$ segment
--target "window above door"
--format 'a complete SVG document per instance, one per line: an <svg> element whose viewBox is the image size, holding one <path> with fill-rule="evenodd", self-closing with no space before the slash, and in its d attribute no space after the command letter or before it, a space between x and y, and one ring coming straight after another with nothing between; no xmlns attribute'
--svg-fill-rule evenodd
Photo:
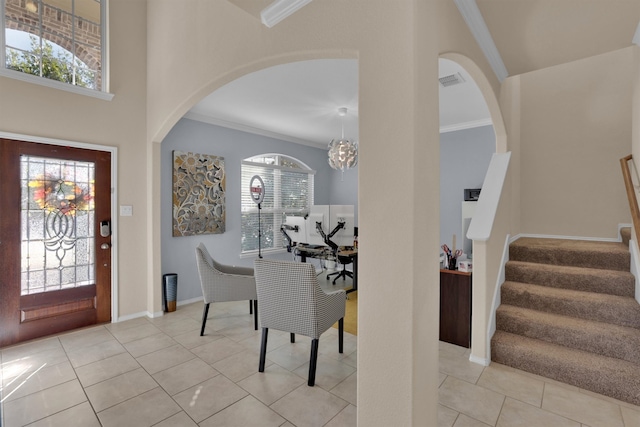
<svg viewBox="0 0 640 427"><path fill-rule="evenodd" d="M1 48L0 53L0 75L42 85L105 99L111 99L113 95L107 93L108 87L106 40L106 22L107 0L0 0L3 9L2 20L3 31L0 35Z"/></svg>

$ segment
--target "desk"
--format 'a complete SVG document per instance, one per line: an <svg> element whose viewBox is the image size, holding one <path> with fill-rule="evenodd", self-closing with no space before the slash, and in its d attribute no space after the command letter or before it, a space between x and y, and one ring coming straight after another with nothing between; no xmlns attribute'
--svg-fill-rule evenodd
<svg viewBox="0 0 640 427"><path fill-rule="evenodd" d="M312 258L328 260L335 260L336 255L350 258L353 263L353 287L345 292L350 293L358 290L357 280L358 260L358 253L357 249L353 249L347 250L343 248L339 248L336 254L327 246L317 247L311 247L298 245L294 247L294 254L299 255L301 259L301 262L306 262L306 258Z"/></svg>
<svg viewBox="0 0 640 427"><path fill-rule="evenodd" d="M455 270L450 270L440 269L440 316L439 339L443 341L468 348L470 348L471 340L471 312L472 288L471 273L462 272Z"/></svg>

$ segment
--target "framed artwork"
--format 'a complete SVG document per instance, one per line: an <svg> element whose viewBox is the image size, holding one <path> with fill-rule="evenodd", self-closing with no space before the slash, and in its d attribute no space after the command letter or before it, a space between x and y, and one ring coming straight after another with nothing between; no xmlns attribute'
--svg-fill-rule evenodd
<svg viewBox="0 0 640 427"><path fill-rule="evenodd" d="M207 234L220 234L225 232L225 180L224 157L186 152L173 151L173 237Z"/></svg>

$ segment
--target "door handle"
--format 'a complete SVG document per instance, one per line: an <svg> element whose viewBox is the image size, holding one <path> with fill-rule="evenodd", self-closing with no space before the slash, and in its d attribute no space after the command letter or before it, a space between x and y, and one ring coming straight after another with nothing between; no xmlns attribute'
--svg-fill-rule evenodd
<svg viewBox="0 0 640 427"><path fill-rule="evenodd" d="M110 247L111 246L107 243L102 243L104 244L101 244L100 248L104 250L108 250Z"/></svg>

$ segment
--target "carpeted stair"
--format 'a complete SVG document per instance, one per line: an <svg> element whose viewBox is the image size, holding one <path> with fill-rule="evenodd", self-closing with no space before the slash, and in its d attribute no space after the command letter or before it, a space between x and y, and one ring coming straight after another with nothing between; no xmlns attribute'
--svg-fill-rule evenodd
<svg viewBox="0 0 640 427"><path fill-rule="evenodd" d="M634 297L635 279L630 272L630 254L628 248L628 240L623 232L623 243L584 241L561 239L520 238L509 246L510 259L505 266L505 281L501 289L501 304L496 313L496 332L493 337L491 349L493 361L550 378L640 406L640 306Z"/></svg>

